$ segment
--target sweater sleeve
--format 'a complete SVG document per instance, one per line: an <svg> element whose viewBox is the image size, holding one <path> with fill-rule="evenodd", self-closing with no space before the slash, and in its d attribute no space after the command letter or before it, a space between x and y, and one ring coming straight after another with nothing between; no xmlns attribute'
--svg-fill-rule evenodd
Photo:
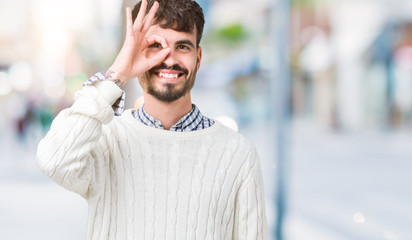
<svg viewBox="0 0 412 240"><path fill-rule="evenodd" d="M121 97L116 100L112 105L112 107L114 111L114 115L116 116L120 116L122 113L124 109L125 93L126 92L122 91ZM84 84L84 86L91 85L95 84L100 81L105 81L109 80L110 81L107 77L103 72L98 72L87 80Z"/></svg>
<svg viewBox="0 0 412 240"><path fill-rule="evenodd" d="M113 119L114 113L111 106L121 94L122 90L113 83L109 81L102 81L90 86L85 86L75 94L75 103L71 107L60 112L54 120L49 131L46 135L40 142L37 149L36 162L43 172L50 177L56 182L64 187L85 197L89 196L89 185L94 179L96 165L94 161L103 161L104 157L105 142L102 138L102 125L107 124Z"/></svg>
<svg viewBox="0 0 412 240"><path fill-rule="evenodd" d="M263 181L259 160L254 150L251 157L254 158L254 162L246 179L239 190L236 201L236 210L235 215L233 239L238 240L265 240L269 239L265 209L265 201Z"/></svg>

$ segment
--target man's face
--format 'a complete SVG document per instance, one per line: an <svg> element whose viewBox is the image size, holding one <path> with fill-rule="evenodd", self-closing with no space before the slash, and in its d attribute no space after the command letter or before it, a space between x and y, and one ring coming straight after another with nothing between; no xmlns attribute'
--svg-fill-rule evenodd
<svg viewBox="0 0 412 240"><path fill-rule="evenodd" d="M200 65L201 55L201 48L196 46L196 29L192 33L178 32L174 30L161 28L159 25L152 25L146 36L154 35L158 35L166 39L167 44L170 49L170 52L162 63L145 72L142 76L138 76L141 85L144 91L153 96L157 99L163 102L172 102L189 93L194 84L197 71ZM157 53L162 49L161 43L154 43L145 50L145 54L149 57Z"/></svg>

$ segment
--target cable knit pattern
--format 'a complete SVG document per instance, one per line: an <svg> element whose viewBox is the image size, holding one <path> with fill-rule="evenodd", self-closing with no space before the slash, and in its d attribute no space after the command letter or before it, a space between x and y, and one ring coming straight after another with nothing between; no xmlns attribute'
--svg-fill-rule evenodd
<svg viewBox="0 0 412 240"><path fill-rule="evenodd" d="M262 176L258 158L253 145L240 135L217 122L209 128L191 132L174 132L156 129L144 125L134 119L132 110L125 111L122 116L113 117L111 105L121 94L121 90L111 83L84 86L76 95L76 100L72 107L64 110L55 118L49 132L39 144L37 155L37 163L44 172L60 185L83 196L89 203L88 240L119 239L175 239L179 240L190 239L269 239L267 229Z"/></svg>

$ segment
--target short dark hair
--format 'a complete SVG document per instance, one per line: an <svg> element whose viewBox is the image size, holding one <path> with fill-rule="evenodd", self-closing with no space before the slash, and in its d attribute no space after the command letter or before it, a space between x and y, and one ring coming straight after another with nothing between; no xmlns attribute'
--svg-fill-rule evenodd
<svg viewBox="0 0 412 240"><path fill-rule="evenodd" d="M176 31L183 32L192 33L195 26L197 33L196 44L199 46L203 33L204 23L205 23L203 11L202 9L196 1L189 0L148 0L148 5L146 11L146 15L154 3L156 1L160 4L154 20L154 24L160 24L160 27L165 28L170 28ZM136 18L138 13L141 6L141 0L135 6L132 12L133 22Z"/></svg>

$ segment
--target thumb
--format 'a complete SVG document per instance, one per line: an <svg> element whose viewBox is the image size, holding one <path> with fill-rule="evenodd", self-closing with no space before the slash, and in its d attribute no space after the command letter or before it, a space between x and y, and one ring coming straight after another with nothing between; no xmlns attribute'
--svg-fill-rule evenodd
<svg viewBox="0 0 412 240"><path fill-rule="evenodd" d="M170 52L170 48L165 48L160 51L154 56L150 58L146 61L148 61L149 68L151 68L159 64L164 61L167 56Z"/></svg>

